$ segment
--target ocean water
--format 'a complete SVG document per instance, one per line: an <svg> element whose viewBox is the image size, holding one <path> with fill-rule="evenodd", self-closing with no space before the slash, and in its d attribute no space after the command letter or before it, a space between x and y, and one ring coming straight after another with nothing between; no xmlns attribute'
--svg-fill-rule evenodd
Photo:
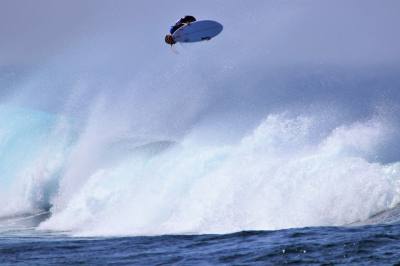
<svg viewBox="0 0 400 266"><path fill-rule="evenodd" d="M200 235L173 235L138 237L71 237L62 234L40 233L27 231L15 233L15 231L0 235L0 264L5 265L102 265L106 264L119 265L250 265L289 265L293 264L304 265L396 265L400 262L399 253L399 225L369 225L367 226L337 227L319 227L270 231L245 231L231 234L215 235L210 234Z"/></svg>
<svg viewBox="0 0 400 266"><path fill-rule="evenodd" d="M367 0L341 1L213 1L176 1L172 4L160 1L59 1L43 0L30 4L4 0L0 9L0 47L0 264L41 265L101 265L105 264L140 265L246 265L250 264L269 265L296 264L313 265L395 265L399 263L400 183L400 41L398 33L400 2ZM175 45L172 49L162 41L171 23L185 14L193 14L196 18L216 20L225 26L223 32L208 42Z"/></svg>

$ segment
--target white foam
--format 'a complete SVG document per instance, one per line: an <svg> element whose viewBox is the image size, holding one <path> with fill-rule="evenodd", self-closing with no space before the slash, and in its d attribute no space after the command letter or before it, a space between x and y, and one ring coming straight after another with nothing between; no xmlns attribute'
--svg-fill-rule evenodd
<svg viewBox="0 0 400 266"><path fill-rule="evenodd" d="M52 217L41 225L41 229L69 231L79 235L137 235L179 233L223 233L244 230L266 230L295 227L325 225L341 225L364 219L398 204L400 184L399 163L385 165L370 160L375 148L385 141L389 126L378 119L373 119L335 128L328 135L315 138L320 121L309 117L290 118L284 115L270 115L252 132L235 145L225 146L198 144L189 137L179 145L154 157L130 156L109 167L98 167L77 192L67 200L67 204L53 213Z"/></svg>

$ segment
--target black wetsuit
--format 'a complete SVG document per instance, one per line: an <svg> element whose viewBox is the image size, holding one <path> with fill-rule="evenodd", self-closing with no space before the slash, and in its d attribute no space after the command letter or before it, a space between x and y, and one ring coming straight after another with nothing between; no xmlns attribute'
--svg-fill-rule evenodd
<svg viewBox="0 0 400 266"><path fill-rule="evenodd" d="M170 31L171 35L177 30L181 27L185 25L186 24L191 23L197 20L196 19L196 18L192 16L188 15L187 15L176 22L174 26L171 27Z"/></svg>

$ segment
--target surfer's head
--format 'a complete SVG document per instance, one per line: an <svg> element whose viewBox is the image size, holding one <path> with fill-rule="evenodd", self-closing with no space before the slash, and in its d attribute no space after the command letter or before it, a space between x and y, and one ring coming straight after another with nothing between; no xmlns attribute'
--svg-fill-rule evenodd
<svg viewBox="0 0 400 266"><path fill-rule="evenodd" d="M167 34L165 37L165 42L170 45L172 45L176 43L174 40L173 36L171 34Z"/></svg>

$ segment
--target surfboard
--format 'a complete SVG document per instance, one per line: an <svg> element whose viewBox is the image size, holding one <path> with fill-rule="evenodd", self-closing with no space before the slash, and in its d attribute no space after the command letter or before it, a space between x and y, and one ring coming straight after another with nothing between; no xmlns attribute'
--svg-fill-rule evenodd
<svg viewBox="0 0 400 266"><path fill-rule="evenodd" d="M219 34L223 30L223 26L219 23L215 21L209 20L202 20L200 21L196 21L180 28L176 31L173 35L175 42L181 42L185 43L190 42L197 42L211 39Z"/></svg>

